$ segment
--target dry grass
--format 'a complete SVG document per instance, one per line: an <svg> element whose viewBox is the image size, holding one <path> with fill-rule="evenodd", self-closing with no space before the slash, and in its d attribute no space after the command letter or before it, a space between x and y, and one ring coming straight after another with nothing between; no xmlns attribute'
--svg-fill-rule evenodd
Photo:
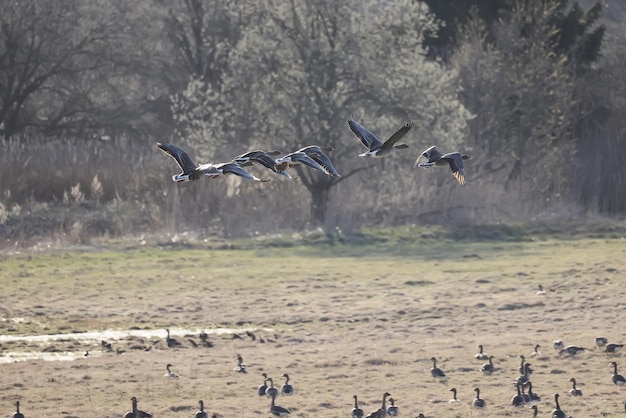
<svg viewBox="0 0 626 418"><path fill-rule="evenodd" d="M531 416L530 409L509 407L520 354L529 356L537 342L544 354L532 361L534 390L544 398L539 406L542 417L554 407L550 399L555 392L563 394L562 407L574 417L622 416L626 391L611 384L610 357L593 349L577 357L558 358L550 343L555 339L592 348L595 336L604 335L614 342L625 342L626 332L619 319L624 307L623 261L626 251L622 239L584 239L510 243L429 241L375 246L330 245L240 250L208 250L198 247L166 249L157 246L123 251L100 250L7 256L0 265L1 334L33 334L121 328L157 329L164 328L210 329L217 327L254 328L256 335L275 341L265 343L223 335L211 336L214 348L193 348L187 340L198 336L175 335L185 347L168 350L162 338L113 340L113 347L125 350L123 355L102 351L99 342L57 341L46 344L2 342L1 352L42 350L75 351L80 357L74 361L27 361L2 365L3 373L0 402L5 412L19 398L26 416L73 417L117 417L129 409L131 396L138 396L140 407L162 417L191 416L200 398L209 410L227 417L268 416L269 400L255 396L263 371L282 384L281 374L289 372L297 393L292 397L280 397L277 403L290 409L293 416L348 417L353 394L357 394L366 412L377 407L382 392L390 391L403 416L452 417ZM495 357L496 373L486 377L477 371L483 362L473 359L479 343ZM429 371L433 354L449 377L445 383L433 381ZM477 413L469 405L476 385L490 406ZM572 399L567 394L570 376L576 377L585 397ZM249 368L246 375L233 372L235 354L240 352ZM163 378L166 363L172 363L180 379ZM449 405L450 387L458 387L461 404ZM535 295L538 283L546 287L547 295ZM614 356L624 372L623 356ZM139 348L153 346L149 353ZM89 358L79 355L89 349Z"/></svg>

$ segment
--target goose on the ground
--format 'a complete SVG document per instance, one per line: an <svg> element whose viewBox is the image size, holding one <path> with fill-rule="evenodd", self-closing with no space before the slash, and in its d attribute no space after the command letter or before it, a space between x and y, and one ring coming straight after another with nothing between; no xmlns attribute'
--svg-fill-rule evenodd
<svg viewBox="0 0 626 418"><path fill-rule="evenodd" d="M329 176L337 178L341 177L337 170L333 165L328 155L323 151L333 151L333 147L321 147L316 145L312 145L300 149L298 152L303 152L306 154L324 168L326 172Z"/></svg>
<svg viewBox="0 0 626 418"><path fill-rule="evenodd" d="M267 375L266 373L262 373L262 375L264 379L262 384L257 388L257 392L258 396L265 396L266 394L267 384Z"/></svg>
<svg viewBox="0 0 626 418"><path fill-rule="evenodd" d="M167 372L163 375L166 377L173 378L179 378L179 375L174 372L171 371L172 364L167 364L166 367Z"/></svg>
<svg viewBox="0 0 626 418"><path fill-rule="evenodd" d="M175 339L170 337L170 330L168 329L166 329L167 334L166 339L167 346L170 348L173 348L181 346L181 343L179 342Z"/></svg>
<svg viewBox="0 0 626 418"><path fill-rule="evenodd" d="M538 291L535 293L538 295L545 295L546 293L542 285L540 283L538 286Z"/></svg>
<svg viewBox="0 0 626 418"><path fill-rule="evenodd" d="M275 402L276 395L274 392L271 397L270 411L272 415L279 416L283 416L291 413L287 410L287 409L281 406L276 405Z"/></svg>
<svg viewBox="0 0 626 418"><path fill-rule="evenodd" d="M532 416L533 418L537 418L538 414L538 409L536 405L532 405L531 408L533 410L533 414Z"/></svg>
<svg viewBox="0 0 626 418"><path fill-rule="evenodd" d="M518 368L518 370L520 374L524 374L525 368L525 359L524 355L519 355L519 357L521 360L520 364Z"/></svg>
<svg viewBox="0 0 626 418"><path fill-rule="evenodd" d="M511 399L511 405L517 407L517 406L521 406L524 404L524 400L521 393L521 385L519 382L516 386L517 393Z"/></svg>
<svg viewBox="0 0 626 418"><path fill-rule="evenodd" d="M466 183L463 160L470 159L469 155L456 152L443 154L438 150L436 146L431 146L422 153L416 161L414 165L423 168L429 168L433 166L448 166L451 170L453 175L462 186ZM426 158L427 162L421 163L419 162L424 158Z"/></svg>
<svg viewBox="0 0 626 418"><path fill-rule="evenodd" d="M483 345L478 345L479 351L479 353L475 355L475 358L479 360L487 360L489 359L489 355L483 351Z"/></svg>
<svg viewBox="0 0 626 418"><path fill-rule="evenodd" d="M572 396L582 396L583 394L581 390L576 387L576 379L573 377L568 380L571 382L572 382L572 389L569 390L569 394Z"/></svg>
<svg viewBox="0 0 626 418"><path fill-rule="evenodd" d="M494 366L493 361L494 356L489 356L489 362L482 365L481 370L484 374L488 374L488 375L492 374L494 370Z"/></svg>
<svg viewBox="0 0 626 418"><path fill-rule="evenodd" d="M565 344L561 341L563 340L557 340L553 341L553 347L555 350L559 350L563 349L564 345Z"/></svg>
<svg viewBox="0 0 626 418"><path fill-rule="evenodd" d="M540 356L541 354L539 350L540 346L539 344L536 344L534 350L532 354L531 352L531 357L533 357Z"/></svg>
<svg viewBox="0 0 626 418"><path fill-rule="evenodd" d="M386 401L387 397L391 395L390 393L386 392L383 395L381 408L374 410L367 415L366 418L382 418L386 416Z"/></svg>
<svg viewBox="0 0 626 418"><path fill-rule="evenodd" d="M24 413L23 415L20 411L20 403L18 399L15 404L16 408L16 412L14 413L12 417L15 418L24 418Z"/></svg>
<svg viewBox="0 0 626 418"><path fill-rule="evenodd" d="M535 403L540 402L541 398L540 396L533 392L532 387L532 383L533 382L529 381L525 383L524 386L528 386L528 396L530 400L528 401L531 403Z"/></svg>
<svg viewBox="0 0 626 418"><path fill-rule="evenodd" d="M208 418L208 414L205 410L204 412L204 405L203 400L199 400L199 409L194 416L194 418Z"/></svg>
<svg viewBox="0 0 626 418"><path fill-rule="evenodd" d="M436 364L437 361L435 357L431 357L431 361L433 361L433 366L431 369L431 373L432 377L437 378L445 378L446 376L443 370L437 367Z"/></svg>
<svg viewBox="0 0 626 418"><path fill-rule="evenodd" d="M596 337L595 339L595 343L597 347L603 347L608 343L608 339L605 337Z"/></svg>
<svg viewBox="0 0 626 418"><path fill-rule="evenodd" d="M276 396L278 395L278 389L274 387L273 383L273 379L271 377L267 377L267 381L271 384L266 388L265 394L269 397Z"/></svg>
<svg viewBox="0 0 626 418"><path fill-rule="evenodd" d="M460 402L460 401L457 397L457 389L453 387L449 390L453 393L453 398L449 400L449 403L453 403Z"/></svg>
<svg viewBox="0 0 626 418"><path fill-rule="evenodd" d="M397 416L399 411L398 407L395 404L395 402L393 398L389 398L389 401L391 405L388 407L387 408L387 415L393 416Z"/></svg>
<svg viewBox="0 0 626 418"><path fill-rule="evenodd" d="M520 383L524 384L529 381L530 368L531 364L529 363L525 363L524 368L524 373L517 378L514 383L516 383L514 384Z"/></svg>
<svg viewBox="0 0 626 418"><path fill-rule="evenodd" d="M426 418L424 414L422 413L421 413L415 418Z"/></svg>
<svg viewBox="0 0 626 418"><path fill-rule="evenodd" d="M614 361L609 364L612 365L614 369L613 373L612 380L615 385L617 385L621 386L626 384L626 380L622 375L618 374L617 367L617 363Z"/></svg>
<svg viewBox="0 0 626 418"><path fill-rule="evenodd" d="M157 147L159 148L176 161L183 172L172 176L172 181L179 182L193 181L198 179L203 175L212 178L218 177L222 175L231 174L259 182L265 181L254 176L245 170L239 165L233 161L215 164L206 164L196 165L187 152L178 147L171 144L157 143Z"/></svg>
<svg viewBox="0 0 626 418"><path fill-rule="evenodd" d="M234 368L234 371L241 373L247 373L246 366L242 364L243 360L242 356L239 354L236 355L237 364Z"/></svg>
<svg viewBox="0 0 626 418"><path fill-rule="evenodd" d="M280 391L282 395L286 395L289 396L294 394L294 390L293 386L289 383L290 378L288 374L286 373L281 376L286 378L285 382L281 387Z"/></svg>
<svg viewBox="0 0 626 418"><path fill-rule="evenodd" d="M561 410L560 405L558 399L559 399L559 395L558 393L554 395L555 403L555 409L552 411L551 418L567 418L567 416L565 412Z"/></svg>
<svg viewBox="0 0 626 418"><path fill-rule="evenodd" d="M409 146L405 144L395 144L408 133L412 126L412 122L409 122L404 125L392 135L387 140L383 142L375 135L353 119L349 119L348 124L353 133L360 141L363 146L368 149L368 151L358 155L364 157L384 157L396 150L409 148Z"/></svg>
<svg viewBox="0 0 626 418"><path fill-rule="evenodd" d="M351 412L351 414L352 418L363 418L364 414L364 412L358 405L357 395L353 395L354 401L354 406Z"/></svg>
<svg viewBox="0 0 626 418"><path fill-rule="evenodd" d="M139 410L137 406L137 398L133 396L131 399L132 405L132 410L124 415L124 418L152 418L152 415L142 410Z"/></svg>
<svg viewBox="0 0 626 418"><path fill-rule="evenodd" d="M476 396L472 403L472 406L475 408L485 408L486 406L486 402L485 400L480 398L480 390L477 386L474 390L476 392Z"/></svg>
<svg viewBox="0 0 626 418"><path fill-rule="evenodd" d="M623 348L623 344L608 343L610 344L606 344L604 351L608 353L614 354L621 350Z"/></svg>
<svg viewBox="0 0 626 418"><path fill-rule="evenodd" d="M566 354L572 356L583 353L586 349L580 346L572 345L568 345L567 347L563 348L559 351L559 355Z"/></svg>

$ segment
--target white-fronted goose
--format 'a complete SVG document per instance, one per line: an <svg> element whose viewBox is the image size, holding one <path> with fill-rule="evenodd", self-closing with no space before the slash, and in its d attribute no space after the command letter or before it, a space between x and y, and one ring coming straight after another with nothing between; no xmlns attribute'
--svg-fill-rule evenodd
<svg viewBox="0 0 626 418"><path fill-rule="evenodd" d="M485 400L480 398L480 390L477 386L474 390L476 392L476 396L472 403L472 406L475 408L485 408L486 406L486 402Z"/></svg>
<svg viewBox="0 0 626 418"><path fill-rule="evenodd" d="M555 408L552 412L551 417L554 418L567 418L567 416L565 412L561 410L560 405L558 399L559 399L559 395L558 393L554 395L555 403Z"/></svg>
<svg viewBox="0 0 626 418"><path fill-rule="evenodd" d="M278 390L273 384L273 379L270 377L268 377L267 380L270 384L266 389L265 395L269 397L276 396L278 395Z"/></svg>
<svg viewBox="0 0 626 418"><path fill-rule="evenodd" d="M234 368L234 372L235 371L239 373L247 373L246 366L242 364L243 360L242 356L239 354L236 355L237 364Z"/></svg>
<svg viewBox="0 0 626 418"><path fill-rule="evenodd" d="M621 350L623 348L623 344L619 344L609 343L610 344L606 344L604 351L608 353L614 354Z"/></svg>
<svg viewBox="0 0 626 418"><path fill-rule="evenodd" d="M287 409L281 406L279 406L275 404L275 400L276 394L274 393L271 398L270 411L272 415L279 416L283 416L291 413L287 410Z"/></svg>
<svg viewBox="0 0 626 418"><path fill-rule="evenodd" d="M198 179L203 175L212 178L218 177L222 175L231 174L236 175L251 180L260 182L265 181L254 176L245 170L235 162L231 161L226 163L196 165L188 154L180 148L171 144L157 143L157 147L174 159L182 170L180 174L172 175L172 181L179 182L193 181Z"/></svg>
<svg viewBox="0 0 626 418"><path fill-rule="evenodd" d="M622 385L626 384L626 380L622 375L618 374L617 367L617 363L614 361L609 364L613 366L614 370L612 378L613 383L616 385L622 386Z"/></svg>
<svg viewBox="0 0 626 418"><path fill-rule="evenodd" d="M533 382L529 381L524 384L524 386L528 386L528 392L529 402L531 403L535 403L540 402L541 398L540 396L533 392L532 387L532 383Z"/></svg>
<svg viewBox="0 0 626 418"><path fill-rule="evenodd" d="M132 404L132 410L124 415L124 418L152 418L152 415L142 410L139 410L137 406L137 398L132 396L131 400Z"/></svg>
<svg viewBox="0 0 626 418"><path fill-rule="evenodd" d="M179 378L179 375L174 372L171 371L172 364L167 364L166 367L167 372L163 375L166 377L173 378Z"/></svg>
<svg viewBox="0 0 626 418"><path fill-rule="evenodd" d="M524 368L524 373L517 378L514 383L516 384L519 383L524 384L529 381L530 368L531 364L529 363L525 363Z"/></svg>
<svg viewBox="0 0 626 418"><path fill-rule="evenodd" d="M267 384L267 375L266 373L262 373L263 378L264 376L263 384L258 387L257 392L258 396L265 396L266 394Z"/></svg>
<svg viewBox="0 0 626 418"><path fill-rule="evenodd" d="M364 412L358 405L357 395L353 395L354 401L354 406L351 412L351 414L352 418L363 418L364 414Z"/></svg>
<svg viewBox="0 0 626 418"><path fill-rule="evenodd" d="M521 406L524 404L524 400L521 393L521 385L519 382L516 386L517 394L512 397L511 400L511 405L516 407Z"/></svg>
<svg viewBox="0 0 626 418"><path fill-rule="evenodd" d="M281 386L281 390L280 391L282 395L285 395L289 396L294 394L294 390L293 386L289 383L290 378L288 374L286 373L281 376L286 378L285 383Z"/></svg>
<svg viewBox="0 0 626 418"><path fill-rule="evenodd" d="M453 403L460 402L460 401L457 397L457 389L455 388L451 388L450 390L453 394L453 398L449 400L449 403Z"/></svg>
<svg viewBox="0 0 626 418"><path fill-rule="evenodd" d="M576 379L573 377L568 380L571 382L572 382L572 389L569 390L569 395L572 396L582 396L583 394L581 390L576 387Z"/></svg>
<svg viewBox="0 0 626 418"><path fill-rule="evenodd" d="M431 146L422 153L416 161L414 165L423 168L429 168L433 166L448 166L451 170L453 175L462 186L466 183L465 177L463 160L470 159L469 155L456 152L443 154L438 150L436 146ZM426 158L427 162L421 164L420 161L424 158Z"/></svg>
<svg viewBox="0 0 626 418"><path fill-rule="evenodd" d="M199 400L199 409L194 416L194 418L208 418L208 414L205 410L204 412L204 405L203 400Z"/></svg>
<svg viewBox="0 0 626 418"><path fill-rule="evenodd" d="M409 146L405 144L395 144L408 133L412 126L412 122L408 122L397 131L393 135L383 142L371 132L354 120L349 118L348 122L349 126L352 131L360 141L362 145L368 149L368 151L358 155L364 157L383 157L388 155L398 149L405 149Z"/></svg>
<svg viewBox="0 0 626 418"><path fill-rule="evenodd" d="M443 370L437 367L436 364L437 361L435 357L431 357L431 361L433 361L433 366L431 369L431 373L432 377L437 378L445 378L446 376Z"/></svg>
<svg viewBox="0 0 626 418"><path fill-rule="evenodd" d="M534 350L532 354L531 352L531 357L533 357L540 356L541 354L539 350L540 346L539 344L536 344Z"/></svg>
<svg viewBox="0 0 626 418"><path fill-rule="evenodd" d="M387 415L393 416L397 416L399 412L399 410L397 406L396 407L395 402L393 398L389 398L389 401L391 405L388 407L387 408Z"/></svg>
<svg viewBox="0 0 626 418"><path fill-rule="evenodd" d="M479 351L479 353L475 355L475 358L479 360L487 360L489 359L489 355L483 352L483 345L478 345Z"/></svg>
<svg viewBox="0 0 626 418"><path fill-rule="evenodd" d="M494 366L493 361L494 356L489 356L489 362L484 364L483 365L481 368L481 372L488 375L492 374L494 370Z"/></svg>
<svg viewBox="0 0 626 418"><path fill-rule="evenodd" d="M566 354L571 356L576 355L583 353L586 349L582 347L573 345L568 345L567 347L563 348L559 351L559 355Z"/></svg>
<svg viewBox="0 0 626 418"><path fill-rule="evenodd" d="M166 329L167 334L166 339L167 346L170 348L173 348L181 346L181 343L179 342L175 339L170 337L170 330L168 329Z"/></svg>
<svg viewBox="0 0 626 418"><path fill-rule="evenodd" d="M391 395L390 393L386 392L383 395L381 408L375 410L369 413L366 417L367 418L382 418L386 416L386 398Z"/></svg>
<svg viewBox="0 0 626 418"><path fill-rule="evenodd" d="M15 418L24 418L24 413L23 415L20 411L20 403L18 399L15 404L16 408L16 412L14 413L12 417Z"/></svg>

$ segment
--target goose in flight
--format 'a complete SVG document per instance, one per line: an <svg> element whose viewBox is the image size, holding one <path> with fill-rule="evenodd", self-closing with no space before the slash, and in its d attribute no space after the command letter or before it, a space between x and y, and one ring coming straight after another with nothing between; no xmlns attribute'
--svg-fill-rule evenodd
<svg viewBox="0 0 626 418"><path fill-rule="evenodd" d="M407 149L409 146L405 144L396 144L401 138L405 136L412 126L412 122L408 122L393 134L393 135L383 142L372 133L353 119L349 119L348 123L351 130L365 147L368 148L368 151L358 155L364 157L383 157L398 149Z"/></svg>
<svg viewBox="0 0 626 418"><path fill-rule="evenodd" d="M179 182L193 181L199 179L202 174L212 178L228 174L233 174L250 180L262 182L268 180L262 180L249 173L233 161L216 164L208 164L196 165L187 152L178 147L171 144L161 143L156 143L157 147L159 148L176 161L183 172L172 176L172 181Z"/></svg>
<svg viewBox="0 0 626 418"><path fill-rule="evenodd" d="M300 164L306 165L314 169L322 172L331 175L329 171L313 157L309 155L304 150L309 147L304 148L290 153L280 158L275 161L275 171L283 174L287 168L296 166ZM328 161L330 163L329 158Z"/></svg>
<svg viewBox="0 0 626 418"><path fill-rule="evenodd" d="M472 158L468 155L457 152L443 154L438 150L436 146L431 146L422 153L416 161L414 166L418 166L424 168L428 168L434 166L449 166L454 176L460 184L465 185L465 177L463 160L466 160ZM427 162L421 163L419 162L425 158Z"/></svg>
<svg viewBox="0 0 626 418"><path fill-rule="evenodd" d="M338 178L341 177L333 165L329 157L325 152L331 151L335 150L331 147L320 147L316 145L312 145L300 149L298 152L303 152L312 159L324 168L325 172L332 177Z"/></svg>
<svg viewBox="0 0 626 418"><path fill-rule="evenodd" d="M232 160L242 167L244 167L257 163L277 173L285 176L291 178L291 176L285 171L278 171L275 167L277 162L270 156L281 154L281 152L276 150L267 152L260 150L255 150L239 155Z"/></svg>

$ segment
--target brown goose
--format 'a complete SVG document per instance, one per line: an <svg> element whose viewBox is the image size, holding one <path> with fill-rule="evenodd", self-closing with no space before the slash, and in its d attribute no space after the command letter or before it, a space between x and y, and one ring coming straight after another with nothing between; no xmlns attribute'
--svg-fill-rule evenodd
<svg viewBox="0 0 626 418"><path fill-rule="evenodd" d="M559 399L559 395L558 393L554 395L555 401L555 408L552 412L551 417L554 418L567 418L567 416L565 412L561 410L558 399Z"/></svg>
<svg viewBox="0 0 626 418"><path fill-rule="evenodd" d="M16 411L13 415L12 417L15 418L24 418L24 413L23 415L20 411L20 404L19 400L15 402L16 407Z"/></svg>
<svg viewBox="0 0 626 418"><path fill-rule="evenodd" d="M595 339L595 343L597 347L603 347L608 343L608 339L605 337L596 337Z"/></svg>
<svg viewBox="0 0 626 418"><path fill-rule="evenodd" d="M303 152L306 154L324 168L327 174L331 176L336 178L341 177L333 165L329 157L325 153L324 151L333 151L333 147L321 147L314 145L300 148L299 152Z"/></svg>
<svg viewBox="0 0 626 418"><path fill-rule="evenodd" d="M166 339L167 346L170 348L173 348L181 346L181 343L179 342L175 339L170 337L170 330L168 329L166 329L167 334Z"/></svg>
<svg viewBox="0 0 626 418"><path fill-rule="evenodd" d="M531 357L533 357L540 356L541 354L539 350L540 346L539 344L536 344L534 350L532 354L531 352Z"/></svg>
<svg viewBox="0 0 626 418"><path fill-rule="evenodd" d="M144 411L137 408L137 400L136 396L131 398L132 406L132 410L124 415L124 418L152 418L152 415Z"/></svg>
<svg viewBox="0 0 626 418"><path fill-rule="evenodd" d="M493 373L494 369L494 367L493 360L494 356L489 356L489 362L484 364L483 365L481 368L481 372L482 372L489 375Z"/></svg>
<svg viewBox="0 0 626 418"><path fill-rule="evenodd" d="M572 389L569 390L569 394L572 396L582 396L583 394L581 390L576 387L576 379L573 377L568 380L571 382L572 382Z"/></svg>
<svg viewBox="0 0 626 418"><path fill-rule="evenodd" d="M437 367L436 364L437 361L435 357L431 357L431 361L433 361L433 366L431 369L431 373L432 377L437 378L445 378L446 376L443 370Z"/></svg>
<svg viewBox="0 0 626 418"><path fill-rule="evenodd" d="M239 354L236 355L237 364L233 370L239 373L247 373L246 366L242 364L243 360L242 356Z"/></svg>
<svg viewBox="0 0 626 418"><path fill-rule="evenodd" d="M387 408L387 415L392 416L397 416L399 411L398 407L396 406L393 398L389 398L389 401L391 405L388 407Z"/></svg>
<svg viewBox="0 0 626 418"><path fill-rule="evenodd" d="M287 172L283 171L277 171L275 167L276 163L274 159L270 156L281 154L281 152L276 150L272 151L253 150L235 157L233 161L242 167L245 167L256 163L277 173L292 178Z"/></svg>
<svg viewBox="0 0 626 418"><path fill-rule="evenodd" d="M457 389L455 388L451 388L450 391L453 392L453 398L449 400L449 403L453 403L460 402L459 398L458 400L457 397Z"/></svg>
<svg viewBox="0 0 626 418"><path fill-rule="evenodd" d="M278 395L278 390L273 384L273 380L271 377L267 377L267 381L271 382L270 383L270 386L267 387L265 392L266 396L270 397Z"/></svg>
<svg viewBox="0 0 626 418"><path fill-rule="evenodd" d="M614 361L609 364L613 366L614 370L612 378L613 384L621 386L626 384L626 380L622 375L618 374L617 367L617 363Z"/></svg>
<svg viewBox="0 0 626 418"><path fill-rule="evenodd" d="M566 354L570 356L572 356L583 353L586 349L582 347L573 345L568 345L567 347L563 348L559 351L559 355Z"/></svg>
<svg viewBox="0 0 626 418"><path fill-rule="evenodd" d="M286 373L281 376L286 378L285 383L281 386L281 390L280 391L282 395L285 395L289 396L294 394L294 390L293 386L289 383L290 378L288 374Z"/></svg>
<svg viewBox="0 0 626 418"><path fill-rule="evenodd" d="M369 413L366 417L367 418L382 418L386 416L386 398L391 395L390 393L386 392L383 395L381 408L375 410Z"/></svg>
<svg viewBox="0 0 626 418"><path fill-rule="evenodd" d="M468 155L457 152L442 154L435 146L431 146L421 154L414 164L416 166L424 168L428 168L434 166L449 166L453 175L461 185L466 184L463 161L472 158ZM419 162L424 158L428 159L424 164Z"/></svg>
<svg viewBox="0 0 626 418"><path fill-rule="evenodd" d="M487 360L489 359L489 355L483 352L483 345L478 345L479 351L479 353L475 355L475 358L479 360Z"/></svg>
<svg viewBox="0 0 626 418"><path fill-rule="evenodd" d="M623 344L608 343L610 344L606 344L604 351L604 352L614 354L621 350L623 348Z"/></svg>
<svg viewBox="0 0 626 418"><path fill-rule="evenodd" d="M477 386L474 390L476 393L476 398L473 400L472 405L475 408L485 408L486 406L486 402L485 400L480 398L480 390Z"/></svg>
<svg viewBox="0 0 626 418"><path fill-rule="evenodd" d="M357 395L355 395L353 396L354 400L354 406L351 412L351 414L352 418L363 418L364 415L364 411L358 406Z"/></svg>
<svg viewBox="0 0 626 418"><path fill-rule="evenodd" d="M208 414L205 410L204 412L204 405L203 400L199 400L199 409L194 416L194 418L208 418Z"/></svg>
<svg viewBox="0 0 626 418"><path fill-rule="evenodd" d="M276 394L273 394L271 398L270 411L272 415L279 416L284 416L291 413L290 412L290 411L283 407L275 404L275 400Z"/></svg>
<svg viewBox="0 0 626 418"><path fill-rule="evenodd" d="M171 371L172 364L167 364L166 367L166 374L165 372L164 377L175 378L179 378L179 375L176 373Z"/></svg>
<svg viewBox="0 0 626 418"><path fill-rule="evenodd" d="M396 145L397 142L408 133L412 126L412 122L408 122L397 131L393 135L383 142L371 132L354 120L349 118L348 123L349 127L362 144L368 151L358 155L364 157L384 157L399 149L405 149L409 146L405 144Z"/></svg>
<svg viewBox="0 0 626 418"><path fill-rule="evenodd" d="M261 385L257 388L257 392L258 396L265 396L266 394L267 384L267 375L266 373L262 373L263 378L264 376L263 384Z"/></svg>

